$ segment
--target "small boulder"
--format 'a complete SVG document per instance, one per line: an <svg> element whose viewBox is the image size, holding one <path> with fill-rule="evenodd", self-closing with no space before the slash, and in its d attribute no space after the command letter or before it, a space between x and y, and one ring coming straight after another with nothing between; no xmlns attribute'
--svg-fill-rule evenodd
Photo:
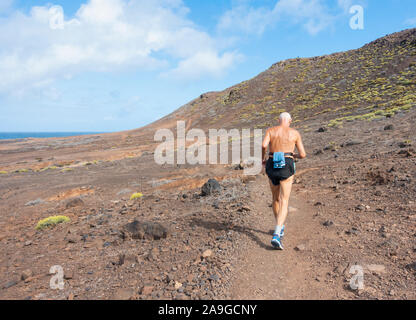
<svg viewBox="0 0 416 320"><path fill-rule="evenodd" d="M411 157L415 154L415 150L412 148L408 148L410 149L404 149L399 151L398 153L399 155L403 155L407 157Z"/></svg>
<svg viewBox="0 0 416 320"><path fill-rule="evenodd" d="M164 226L157 222L141 222L136 220L132 222L125 225L121 231L121 235L123 239L129 238L136 239L143 239L158 240L166 238L169 234L169 230Z"/></svg>
<svg viewBox="0 0 416 320"><path fill-rule="evenodd" d="M29 269L27 269L23 271L21 275L21 280L25 281L27 279L33 276L33 271Z"/></svg>
<svg viewBox="0 0 416 320"><path fill-rule="evenodd" d="M351 234L357 235L359 234L359 230L357 228L353 227L352 228L346 231L346 234L352 235Z"/></svg>
<svg viewBox="0 0 416 320"><path fill-rule="evenodd" d="M213 255L213 251L210 249L205 250L202 254L202 257L205 258L211 257Z"/></svg>
<svg viewBox="0 0 416 320"><path fill-rule="evenodd" d="M408 269L412 271L416 271L416 262L414 262L409 264L405 267Z"/></svg>
<svg viewBox="0 0 416 320"><path fill-rule="evenodd" d="M244 162L242 161L241 160L240 164L236 165L235 170L244 170L244 169L246 166Z"/></svg>
<svg viewBox="0 0 416 320"><path fill-rule="evenodd" d="M355 207L355 211L364 211L366 209L364 205L362 204L360 204Z"/></svg>
<svg viewBox="0 0 416 320"><path fill-rule="evenodd" d="M324 151L336 151L337 149L337 148L335 144L330 144L324 147Z"/></svg>
<svg viewBox="0 0 416 320"><path fill-rule="evenodd" d="M412 145L411 141L407 140L406 141L400 142L399 145L400 148L404 148L411 147Z"/></svg>
<svg viewBox="0 0 416 320"><path fill-rule="evenodd" d="M66 209L81 206L85 205L84 204L83 200L80 197L76 197L68 200L65 205Z"/></svg>
<svg viewBox="0 0 416 320"><path fill-rule="evenodd" d="M221 187L218 181L214 179L210 179L202 186L201 191L201 195L204 196L210 195L214 193L215 192L219 192L221 189Z"/></svg>
<svg viewBox="0 0 416 320"><path fill-rule="evenodd" d="M73 279L74 275L73 271L69 270L68 270L64 272L64 279L68 280Z"/></svg>
<svg viewBox="0 0 416 320"><path fill-rule="evenodd" d="M330 220L328 220L324 222L323 225L327 227L329 227L335 224L334 223L334 222Z"/></svg>
<svg viewBox="0 0 416 320"><path fill-rule="evenodd" d="M14 280L11 280L7 282L3 285L3 289L7 289L14 286L18 284L18 281Z"/></svg>
<svg viewBox="0 0 416 320"><path fill-rule="evenodd" d="M322 149L318 149L314 151L314 155L318 155L323 154L323 150Z"/></svg>

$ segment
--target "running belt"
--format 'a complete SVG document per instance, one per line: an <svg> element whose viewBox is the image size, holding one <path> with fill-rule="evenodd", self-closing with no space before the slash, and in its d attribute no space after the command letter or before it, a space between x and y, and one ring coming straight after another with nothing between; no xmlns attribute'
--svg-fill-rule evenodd
<svg viewBox="0 0 416 320"><path fill-rule="evenodd" d="M294 155L295 154L291 152L289 153L284 153L284 156L287 157L293 157ZM270 157L273 157L274 155L273 151L272 153L271 151L269 154Z"/></svg>
<svg viewBox="0 0 416 320"><path fill-rule="evenodd" d="M273 167L276 169L280 169L285 167L286 166L286 162L285 158L293 156L293 153L275 152L273 153L269 153L269 155L272 155L273 163Z"/></svg>

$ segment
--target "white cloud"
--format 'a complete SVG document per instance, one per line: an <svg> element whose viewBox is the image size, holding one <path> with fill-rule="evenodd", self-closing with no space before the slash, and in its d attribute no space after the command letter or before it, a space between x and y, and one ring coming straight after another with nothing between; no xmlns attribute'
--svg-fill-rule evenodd
<svg viewBox="0 0 416 320"><path fill-rule="evenodd" d="M345 13L348 13L350 8L355 4L354 1L355 0L338 0L338 4L340 8L341 7Z"/></svg>
<svg viewBox="0 0 416 320"><path fill-rule="evenodd" d="M227 52L221 55L220 55L214 51L207 51L203 52L200 52L186 59L181 61L175 69L167 72L162 75L165 77L174 77L180 79L194 79L199 77L204 74L211 74L218 77L224 74L225 71L237 61L241 61L243 57L239 54L235 52Z"/></svg>
<svg viewBox="0 0 416 320"><path fill-rule="evenodd" d="M276 17L273 15L273 11L264 7L256 8L251 7L244 3L239 5L228 11L221 17L217 27L221 30L227 30L242 31L249 34L262 34L268 26L274 22Z"/></svg>
<svg viewBox="0 0 416 320"><path fill-rule="evenodd" d="M183 77L190 76L217 76L222 71L233 65L238 55L232 52L223 52L222 47L217 39L202 31L187 17L188 9L180 0L91 0L82 5L72 19L66 19L62 7L50 5L33 7L28 15L16 11L0 21L0 92L18 92L19 94L36 86L40 83L50 83L57 79L69 79L80 72L97 71L137 70L163 68L163 73ZM178 61L178 66L171 66L169 61Z"/></svg>
<svg viewBox="0 0 416 320"><path fill-rule="evenodd" d="M329 9L323 4L321 0L278 0L273 8L260 7L256 8L252 7L245 2L239 4L235 7L225 13L220 19L218 26L219 30L226 30L243 31L250 34L261 34L269 27L274 26L277 22L286 23L293 23L302 25L308 33L314 35L325 29L333 23L334 17L329 13Z"/></svg>
<svg viewBox="0 0 416 320"><path fill-rule="evenodd" d="M322 4L320 0L279 0L275 7L274 11L277 15L288 17L296 23L302 24L310 34L316 34L323 30L330 25L333 21L333 17L328 13L328 9Z"/></svg>

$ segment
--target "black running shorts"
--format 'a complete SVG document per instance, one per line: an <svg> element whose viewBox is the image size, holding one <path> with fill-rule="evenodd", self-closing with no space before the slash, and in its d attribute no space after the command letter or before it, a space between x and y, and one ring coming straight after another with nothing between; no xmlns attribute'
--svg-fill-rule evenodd
<svg viewBox="0 0 416 320"><path fill-rule="evenodd" d="M285 180L289 178L293 175L295 174L295 167L294 160L295 159L286 157L285 160L285 167L281 168L274 168L273 158L269 158L267 162L266 163L266 173L271 181L276 186L280 184L280 181Z"/></svg>

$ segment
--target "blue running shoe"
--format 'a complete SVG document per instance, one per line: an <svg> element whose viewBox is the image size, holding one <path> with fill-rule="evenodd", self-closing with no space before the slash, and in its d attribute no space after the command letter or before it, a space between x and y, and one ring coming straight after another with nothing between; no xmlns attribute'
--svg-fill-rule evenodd
<svg viewBox="0 0 416 320"><path fill-rule="evenodd" d="M280 235L280 239L282 240L284 236L284 230L285 226L283 224Z"/></svg>
<svg viewBox="0 0 416 320"><path fill-rule="evenodd" d="M283 247L281 239L279 235L275 234L274 233L273 238L271 241L271 244L274 248L279 250L283 250Z"/></svg>

